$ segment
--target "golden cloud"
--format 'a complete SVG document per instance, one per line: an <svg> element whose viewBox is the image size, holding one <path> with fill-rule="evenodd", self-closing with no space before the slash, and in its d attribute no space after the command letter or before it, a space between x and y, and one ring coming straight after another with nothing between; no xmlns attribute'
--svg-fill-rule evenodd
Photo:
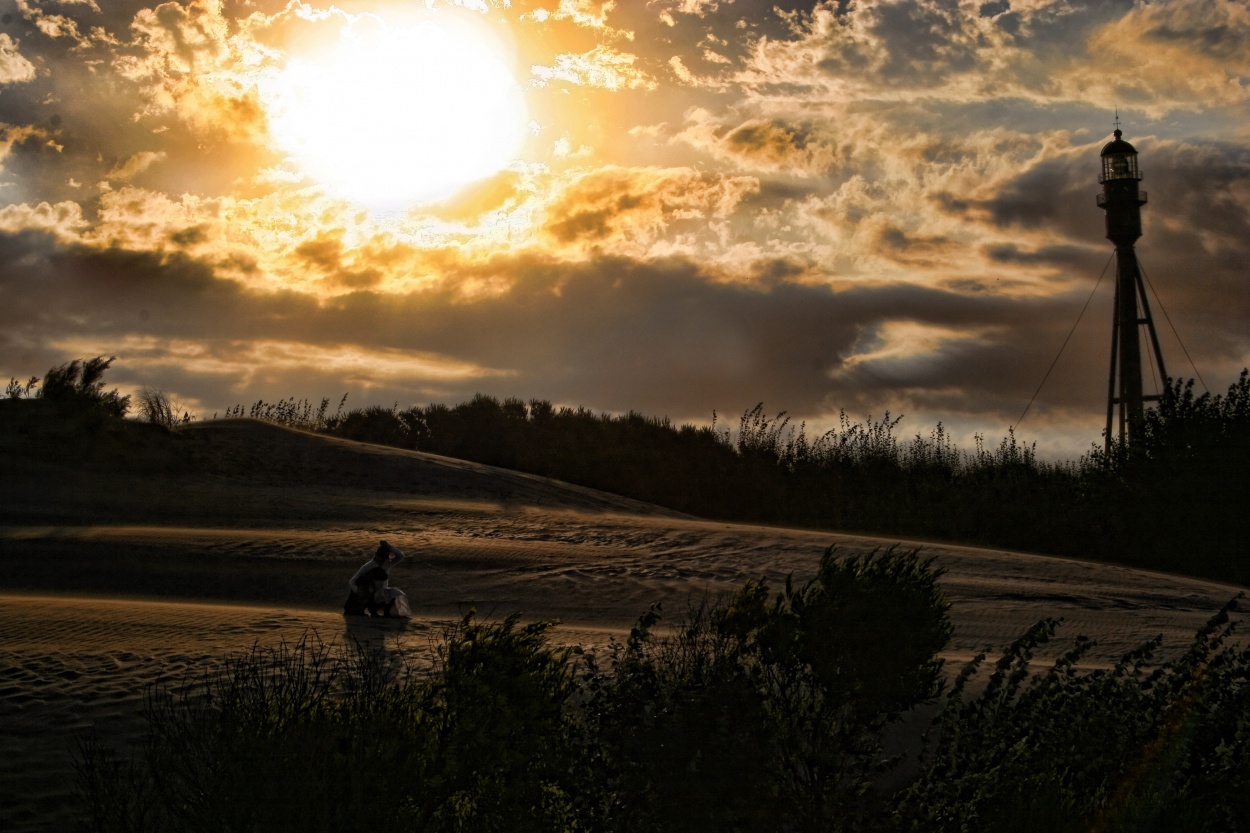
<svg viewBox="0 0 1250 833"><path fill-rule="evenodd" d="M24 203L7 205L0 207L0 230L9 234L32 230L50 233L60 242L77 241L88 226L81 207L77 202L67 201L53 204L43 202L33 205Z"/></svg>
<svg viewBox="0 0 1250 833"><path fill-rule="evenodd" d="M367 391L432 383L443 384L511 376L511 371L491 368L430 352L366 347L354 344L309 343L283 340L172 339L133 335L111 340L106 353L116 354L130 373L156 372L174 365L185 375L219 377L231 380L233 389L240 390L268 380L288 379L303 376L332 377L344 384ZM73 337L53 340L50 344L68 355L94 355L102 352L96 340ZM184 402L195 403L189 392L173 391Z"/></svg>
<svg viewBox="0 0 1250 833"><path fill-rule="evenodd" d="M30 0L17 0L17 9L26 19L31 21L41 33L52 39L69 38L77 42L79 46L86 46L90 40L81 36L77 23L73 18L58 14L49 13ZM97 13L101 12L98 6L93 0L65 0L62 5L82 5Z"/></svg>
<svg viewBox="0 0 1250 833"><path fill-rule="evenodd" d="M646 251L676 222L696 220L702 224L729 217L744 197L758 189L759 182L751 177L728 177L704 173L688 168L654 168L632 169L606 167L580 177L564 190L548 209L545 228L555 242L566 245L575 244L593 247L614 246L640 253Z"/></svg>
<svg viewBox="0 0 1250 833"><path fill-rule="evenodd" d="M134 36L126 51L115 50L112 65L117 74L139 85L144 102L143 115L157 115L172 111L196 132L221 135L236 142L259 142L264 140L265 119L256 88L260 76L270 69L281 53L255 39L253 29L262 30L280 17L299 17L303 7L290 7L274 17L256 15L242 22L235 33L220 0L194 0L184 5L172 2L138 12L131 25Z"/></svg>
<svg viewBox="0 0 1250 833"><path fill-rule="evenodd" d="M132 156L123 163L110 170L105 176L110 179L128 180L145 171L154 164L165 160L168 155L164 152L143 151Z"/></svg>
<svg viewBox="0 0 1250 833"><path fill-rule="evenodd" d="M777 172L800 176L821 175L840 161L837 149L824 137L817 135L812 124L790 124L780 119L752 118L732 126L725 126L705 108L694 108L686 114L687 127L674 137L674 141L682 142L708 153L718 159L730 162L741 169L763 172Z"/></svg>
<svg viewBox="0 0 1250 833"><path fill-rule="evenodd" d="M1250 9L1243 3L1220 0L1179 0L1173 3L1140 5L1094 32L1089 41L1089 54L1098 55L1115 71L1098 73L1084 80L1087 88L1105 100L1130 101L1150 112L1161 113L1176 107L1187 109L1244 104L1250 97Z"/></svg>
<svg viewBox="0 0 1250 833"><path fill-rule="evenodd" d="M657 88L657 82L636 66L637 56L600 44L587 52L579 54L567 53L556 56L552 66L534 65L531 70L539 85L545 86L553 81L562 81L572 85L595 87L613 91L638 88L650 90Z"/></svg>
<svg viewBox="0 0 1250 833"><path fill-rule="evenodd" d="M856 366L871 363L890 363L940 354L944 346L952 342L974 341L980 338L980 334L965 327L956 329L950 327L909 320L885 321L872 330L852 354L844 360L844 368L848 370Z"/></svg>
<svg viewBox="0 0 1250 833"><path fill-rule="evenodd" d="M36 74L34 65L19 53L17 43L6 33L0 33L0 84L7 84L27 82L34 79Z"/></svg>

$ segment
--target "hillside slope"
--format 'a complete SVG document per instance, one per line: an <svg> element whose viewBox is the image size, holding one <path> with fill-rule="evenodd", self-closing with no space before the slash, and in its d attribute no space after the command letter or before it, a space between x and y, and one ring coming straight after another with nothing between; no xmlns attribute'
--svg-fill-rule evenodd
<svg viewBox="0 0 1250 833"><path fill-rule="evenodd" d="M216 420L188 425L171 432L150 424L97 418L90 414L60 412L54 404L37 400L0 400L0 465L6 473L0 486L0 524L168 523L230 525L238 524L327 522L344 517L358 522L371 505L397 495L627 513L676 517L677 513L625 498L545 478L439 456L318 435L248 419Z"/></svg>

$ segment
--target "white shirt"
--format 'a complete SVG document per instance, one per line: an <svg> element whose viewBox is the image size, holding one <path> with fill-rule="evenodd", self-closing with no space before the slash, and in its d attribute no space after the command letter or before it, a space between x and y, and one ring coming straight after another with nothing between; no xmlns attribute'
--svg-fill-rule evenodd
<svg viewBox="0 0 1250 833"><path fill-rule="evenodd" d="M389 552L386 559L379 562L376 557L372 558L358 569L349 582L349 587L352 592L357 591L359 580L374 569L380 567L386 572L388 577L383 586L389 588L389 574L392 567L405 557L404 553L397 548L389 545Z"/></svg>

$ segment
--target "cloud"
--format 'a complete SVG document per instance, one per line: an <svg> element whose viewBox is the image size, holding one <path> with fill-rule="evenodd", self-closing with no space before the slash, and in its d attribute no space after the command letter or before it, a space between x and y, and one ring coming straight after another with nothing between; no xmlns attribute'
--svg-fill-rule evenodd
<svg viewBox="0 0 1250 833"><path fill-rule="evenodd" d="M81 35L77 20L67 15L50 13L43 9L37 0L17 0L16 7L22 18L31 22L40 33L49 38L56 39L65 38L81 46L90 42ZM65 0L57 5L69 6L80 5L98 14L102 11L93 0Z"/></svg>
<svg viewBox="0 0 1250 833"><path fill-rule="evenodd" d="M580 26L603 29L607 27L608 16L614 9L616 5L615 0L559 0L556 11L551 15L553 19L568 19Z"/></svg>
<svg viewBox="0 0 1250 833"><path fill-rule="evenodd" d="M165 160L167 156L166 152L142 151L129 158L123 163L110 170L106 175L110 179L128 180L145 171L153 165Z"/></svg>
<svg viewBox="0 0 1250 833"><path fill-rule="evenodd" d="M6 33L0 33L0 84L9 84L20 83L32 80L36 74L35 66L19 53L17 43Z"/></svg>
<svg viewBox="0 0 1250 833"><path fill-rule="evenodd" d="M1094 77L1124 102L1143 103L1155 112L1244 103L1250 95L1250 10L1243 3L1226 0L1178 0L1172 3L1139 5L1093 32L1089 42L1090 53L1104 55L1116 72Z"/></svg>
<svg viewBox="0 0 1250 833"><path fill-rule="evenodd" d="M673 139L704 151L719 159L730 162L744 170L759 172L774 172L800 176L819 175L827 172L838 160L837 152L813 123L791 122L778 118L754 118L732 125L724 125L710 112L703 108L694 108L686 114L687 127Z"/></svg>
<svg viewBox="0 0 1250 833"><path fill-rule="evenodd" d="M546 231L560 244L579 244L599 247L606 246L643 254L663 237L682 227L705 227L707 223L729 217L745 196L757 188L757 182L749 177L724 177L705 174L689 169L633 169L603 168L579 178L565 188L547 211Z"/></svg>
<svg viewBox="0 0 1250 833"><path fill-rule="evenodd" d="M951 262L959 245L944 236L912 233L877 219L871 232L873 239L870 252L902 264L918 266L933 266L943 261Z"/></svg>
<svg viewBox="0 0 1250 833"><path fill-rule="evenodd" d="M385 397L397 389L431 386L480 384L484 381L509 374L432 354L385 348L367 348L351 344L317 344L266 339L189 339L127 336L117 341L109 350L124 358L125 370L131 377L151 375L216 378L223 389L263 391L266 386L302 379L324 380L362 392L376 392ZM55 346L69 354L86 355L96 348L94 339L68 338L56 341Z"/></svg>
<svg viewBox="0 0 1250 833"><path fill-rule="evenodd" d="M684 259L646 263L610 256L573 266L534 256L502 258L486 264L460 264L445 286L402 294L358 291L326 304L293 292L256 292L214 275L210 267L187 257L52 245L50 239L29 232L0 239L6 262L23 264L0 281L3 331L24 344L45 343L42 330L80 339L79 345L143 345L144 361L160 359L162 342L172 339L168 362L182 362L187 350L229 351L241 368L247 357L256 362L250 378L236 377L235 396L273 396L276 381L322 378L334 352L367 366L369 356L391 356L383 368L352 383L417 396L435 382L445 397L467 397L477 390L664 413L684 419L706 417L711 408L745 408L763 400L805 416L838 408L916 408L961 391L965 410L987 398L1013 408L1032 382L1019 374L1022 344L1057 344L1066 318L1055 314L1064 303L1045 299L972 298L956 293L888 285L836 292L822 286L726 282ZM501 274L511 279L503 291L467 299L455 287ZM208 365L189 364L187 372L218 373ZM412 371L403 372L401 355L414 356ZM1100 368L1106 358L1100 342L1094 361ZM304 387L291 393L312 396L324 393Z"/></svg>
<svg viewBox="0 0 1250 833"><path fill-rule="evenodd" d="M263 129L263 116L256 89L257 71L273 61L276 54L245 34L234 35L220 0L193 0L185 5L170 1L152 9L139 9L130 25L131 41L113 54L112 65L119 76L137 84L145 103L140 114L155 117L171 111L198 131L220 132L237 139L258 139ZM288 7L286 16L299 17L299 7Z"/></svg>
<svg viewBox="0 0 1250 833"><path fill-rule="evenodd" d="M638 88L655 89L658 83L646 73L636 67L637 56L600 44L590 51L580 54L567 53L556 56L552 66L534 65L531 69L532 75L537 79L536 83L545 86L555 80L578 86L596 87L612 91Z"/></svg>
<svg viewBox="0 0 1250 833"><path fill-rule="evenodd" d="M1229 0L1179 0L1169 3L1125 6L1060 0L1009 4L958 4L929 0L900 0L869 4L817 3L814 8L781 13L789 31L764 35L756 41L738 81L756 95L773 96L780 90L836 102L907 99L919 93L934 101L962 102L1013 97L1043 103L1078 101L1146 105L1157 114L1172 109L1243 101L1248 85L1245 42L1250 33L1250 18L1243 4Z"/></svg>
<svg viewBox="0 0 1250 833"><path fill-rule="evenodd" d="M78 239L87 226L81 206L73 202L64 202L53 205L44 202L36 205L22 204L11 204L0 207L0 231L12 234L27 232L48 232L63 241L73 241Z"/></svg>

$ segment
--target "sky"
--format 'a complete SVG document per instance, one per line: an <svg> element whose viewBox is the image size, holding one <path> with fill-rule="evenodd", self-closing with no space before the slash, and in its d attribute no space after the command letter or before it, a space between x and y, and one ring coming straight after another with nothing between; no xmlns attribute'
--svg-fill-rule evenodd
<svg viewBox="0 0 1250 833"><path fill-rule="evenodd" d="M261 399L342 397L351 405L455 403L481 393L705 423L731 424L758 402L817 433L848 417L903 416L901 435L926 434L940 421L966 446L976 432L995 445L1011 425L1044 456L1075 456L1102 442L1110 351L1113 255L1096 202L1100 154L1116 119L1137 150L1149 199L1138 249L1170 373L1222 393L1250 359L1250 8L1240 0L1047 0L824 2L725 0L312 0L0 0L0 378L29 378L72 358L116 355L108 380L122 389L157 388L200 417Z"/></svg>

